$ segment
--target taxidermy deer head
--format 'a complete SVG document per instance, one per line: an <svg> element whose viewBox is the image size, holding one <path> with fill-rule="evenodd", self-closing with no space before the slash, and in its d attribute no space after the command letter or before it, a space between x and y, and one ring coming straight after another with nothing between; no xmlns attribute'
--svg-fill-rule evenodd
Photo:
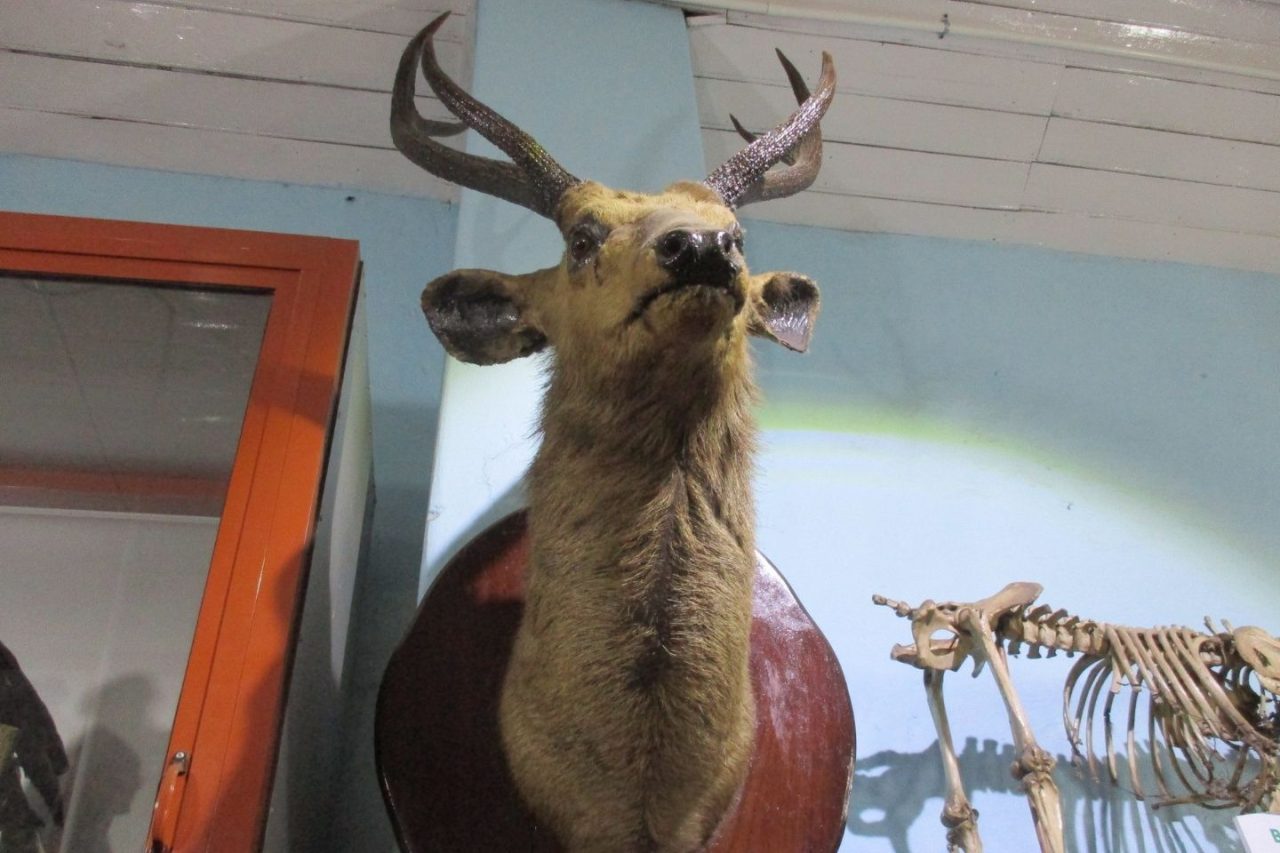
<svg viewBox="0 0 1280 853"><path fill-rule="evenodd" d="M526 606L502 692L501 723L507 759L522 797L571 850L693 850L707 840L743 778L752 747L754 712L747 667L755 558L751 480L753 390L746 338L753 334L802 352L808 345L820 298L812 280L794 273L749 274L736 207L797 193L814 181L822 158L819 122L835 90L834 68L825 53L818 88L811 96L797 71L780 55L800 106L788 120L757 138L738 127L750 143L700 182L676 182L655 195L613 189L570 175L531 137L459 88L438 66L431 39L446 16L439 17L409 44L400 61L392 100L391 133L405 156L440 178L519 204L556 222L566 245L555 267L521 275L470 269L450 272L427 285L422 303L429 324L449 353L467 362L491 365L550 348L549 381L541 419L543 441L529 476L531 550ZM470 127L511 157L510 163L454 151L436 140ZM432 90L461 123L427 121L414 108L414 79L419 63Z"/></svg>

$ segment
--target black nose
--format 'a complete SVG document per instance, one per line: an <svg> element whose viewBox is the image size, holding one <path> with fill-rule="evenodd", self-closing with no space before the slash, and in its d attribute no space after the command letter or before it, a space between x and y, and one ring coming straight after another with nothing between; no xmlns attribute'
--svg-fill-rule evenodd
<svg viewBox="0 0 1280 853"><path fill-rule="evenodd" d="M734 245L732 236L725 230L705 230L675 229L664 234L656 240L655 251L659 263L671 273L675 281L716 285L726 284L733 280L741 270L740 264L732 256Z"/></svg>

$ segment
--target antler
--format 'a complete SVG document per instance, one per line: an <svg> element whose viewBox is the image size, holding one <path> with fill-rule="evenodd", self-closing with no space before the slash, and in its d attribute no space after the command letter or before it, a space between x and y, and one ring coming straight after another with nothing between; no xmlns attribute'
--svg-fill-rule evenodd
<svg viewBox="0 0 1280 853"><path fill-rule="evenodd" d="M703 182L716 191L730 208L755 202L784 197L800 192L815 180L821 164L822 146L820 122L834 94L836 81L834 67L830 54L823 52L821 75L816 93L811 95L799 73L781 51L777 52L800 106L786 121L759 137L746 132L734 118L734 127L751 142L711 173ZM769 169L780 161L792 163L785 168L767 175Z"/></svg>
<svg viewBox="0 0 1280 853"><path fill-rule="evenodd" d="M520 128L468 94L441 70L434 51L433 37L450 13L446 12L437 17L410 42L401 57L394 84L390 122L391 136L397 148L410 160L440 178L523 206L551 219L565 190L581 182L553 159L539 143ZM420 115L414 104L414 77L420 55L424 77L437 96L462 123L431 121ZM432 138L460 133L470 126L514 160L510 163L453 150Z"/></svg>

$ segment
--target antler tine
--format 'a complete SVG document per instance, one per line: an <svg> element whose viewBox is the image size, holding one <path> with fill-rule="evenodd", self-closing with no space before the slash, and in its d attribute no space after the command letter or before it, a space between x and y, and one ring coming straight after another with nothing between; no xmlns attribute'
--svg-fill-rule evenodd
<svg viewBox="0 0 1280 853"><path fill-rule="evenodd" d="M796 96L796 104L802 104L809 99L809 86L804 82L804 78L782 51L774 48L773 53L778 54L778 60L782 60L782 68L787 74L787 79L791 84L791 92ZM739 136L750 142L754 142L760 138L760 133L752 133L745 128L735 115L729 113L728 119ZM789 165L795 165L796 158L795 151L787 151L780 161ZM820 146L822 138L819 133L818 140L819 145L818 156L823 155ZM805 136L805 141L809 141L809 136Z"/></svg>
<svg viewBox="0 0 1280 853"><path fill-rule="evenodd" d="M830 54L823 52L821 76L816 92L811 95L795 67L779 50L779 56L800 106L786 121L752 141L709 175L703 182L718 193L730 208L795 194L812 184L820 169L822 144L820 122L835 92L835 70ZM779 172L766 174L770 168L794 154L794 163ZM753 137L734 119L735 128L746 138Z"/></svg>
<svg viewBox="0 0 1280 853"><path fill-rule="evenodd" d="M552 219L563 192L580 181L560 166L532 137L490 108L473 98L443 72L434 53L433 37L450 13L446 11L426 26L405 48L398 67L392 97L390 124L392 138L397 148L413 162L444 180L513 202ZM469 127L474 129L514 160L510 163L457 151L441 144L431 137L456 134ZM430 121L421 116L414 103L414 78L420 56L424 78L447 108L463 122L457 123Z"/></svg>

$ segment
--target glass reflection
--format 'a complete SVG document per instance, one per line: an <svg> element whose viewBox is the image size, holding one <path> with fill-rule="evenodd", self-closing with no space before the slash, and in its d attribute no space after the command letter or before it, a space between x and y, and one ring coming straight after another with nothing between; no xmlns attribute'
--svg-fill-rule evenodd
<svg viewBox="0 0 1280 853"><path fill-rule="evenodd" d="M89 852L140 848L145 837L170 727L270 303L268 294L128 284L49 280L0 275L0 850Z"/></svg>

